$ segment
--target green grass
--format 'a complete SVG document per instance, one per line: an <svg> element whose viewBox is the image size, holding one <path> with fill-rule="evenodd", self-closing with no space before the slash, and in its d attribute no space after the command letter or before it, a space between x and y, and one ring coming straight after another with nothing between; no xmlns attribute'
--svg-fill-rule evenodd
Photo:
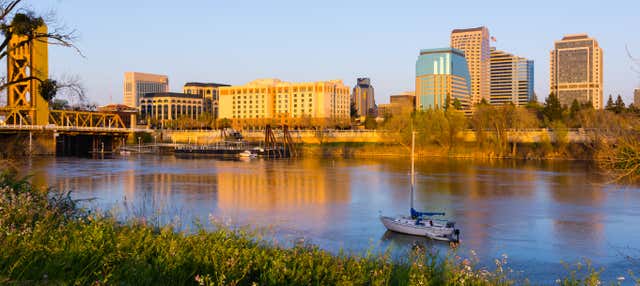
<svg viewBox="0 0 640 286"><path fill-rule="evenodd" d="M19 285L288 285L510 285L516 282L507 278L503 263L497 261L495 270L489 271L476 267L476 262L454 257L443 258L419 248L409 253L402 261L392 260L388 254L358 256L343 254L334 255L310 244L286 248L262 239L257 233L241 229L231 229L221 226L209 231L201 228L194 232L177 232L170 226L160 227L148 224L142 219L120 222L109 216L89 213L79 209L68 193L35 189L32 185L9 174L4 174L0 179L0 275L0 284ZM593 276L589 276L589 280L571 277L565 283L569 285L592 285Z"/></svg>

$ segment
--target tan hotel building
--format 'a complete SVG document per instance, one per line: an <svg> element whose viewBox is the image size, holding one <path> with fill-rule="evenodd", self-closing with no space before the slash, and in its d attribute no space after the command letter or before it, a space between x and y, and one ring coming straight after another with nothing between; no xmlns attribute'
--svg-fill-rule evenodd
<svg viewBox="0 0 640 286"><path fill-rule="evenodd" d="M247 119L305 118L324 119L348 119L350 115L350 88L340 80L294 83L282 81L278 79L260 79L241 86L219 87L219 118L224 118L236 120Z"/></svg>
<svg viewBox="0 0 640 286"><path fill-rule="evenodd" d="M575 34L573 35L566 35L559 41L555 41L554 48L550 53L550 82L551 92L555 94L562 105L570 106L575 99L580 103L591 103L595 109L603 109L603 52L597 41L586 34Z"/></svg>

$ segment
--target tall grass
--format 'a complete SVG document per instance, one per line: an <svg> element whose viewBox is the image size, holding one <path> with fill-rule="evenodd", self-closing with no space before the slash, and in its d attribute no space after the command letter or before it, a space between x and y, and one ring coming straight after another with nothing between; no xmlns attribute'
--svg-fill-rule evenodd
<svg viewBox="0 0 640 286"><path fill-rule="evenodd" d="M308 244L284 248L261 239L253 232L242 229L230 229L221 225L210 231L201 228L194 232L178 232L170 225L159 227L140 220L121 222L107 215L89 213L80 209L68 194L49 189L36 189L26 181L5 173L0 179L0 284L101 285L510 285L516 283L507 277L503 262L497 261L496 269L491 272L476 266L475 262L457 257L439 258L437 254L416 247L403 261L393 261L388 254L356 256L344 254L335 255ZM582 284L578 278L566 279L566 285Z"/></svg>

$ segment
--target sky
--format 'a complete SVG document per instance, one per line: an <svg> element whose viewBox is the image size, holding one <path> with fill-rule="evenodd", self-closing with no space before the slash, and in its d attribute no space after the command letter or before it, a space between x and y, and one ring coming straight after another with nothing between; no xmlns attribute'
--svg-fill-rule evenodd
<svg viewBox="0 0 640 286"><path fill-rule="evenodd" d="M569 0L507 1L419 1L335 0L313 1L184 0L178 1L156 0L25 0L26 7L41 13L54 13L57 25L76 31L76 42L83 56L68 48L52 47L49 53L51 78L79 77L91 101L100 104L121 103L124 71L136 71L169 75L170 90L180 92L183 84L190 81L213 82L240 85L258 78L279 78L285 81L310 81L340 79L352 87L358 77L371 77L377 103L387 103L391 94L415 89L415 63L420 49L448 47L451 29L486 26L497 40L492 46L535 61L535 91L541 102L549 92L549 54L554 42L565 34L586 33L597 39L604 52L604 96L621 94L626 103L632 102L633 88L640 87L640 75L634 73L625 46L640 59L640 0L581 1Z"/></svg>

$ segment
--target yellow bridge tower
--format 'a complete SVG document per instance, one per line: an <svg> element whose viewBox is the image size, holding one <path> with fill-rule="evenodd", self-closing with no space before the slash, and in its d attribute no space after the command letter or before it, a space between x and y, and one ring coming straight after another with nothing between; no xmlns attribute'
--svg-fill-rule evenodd
<svg viewBox="0 0 640 286"><path fill-rule="evenodd" d="M38 39L30 39L26 36L14 36L10 41L7 50L7 82L11 84L7 87L7 111L5 121L8 124L23 125L47 125L49 122L49 104L41 95L40 90L41 82L48 79L48 44L46 38ZM41 35L47 33L47 26L43 25L37 28L36 33Z"/></svg>

